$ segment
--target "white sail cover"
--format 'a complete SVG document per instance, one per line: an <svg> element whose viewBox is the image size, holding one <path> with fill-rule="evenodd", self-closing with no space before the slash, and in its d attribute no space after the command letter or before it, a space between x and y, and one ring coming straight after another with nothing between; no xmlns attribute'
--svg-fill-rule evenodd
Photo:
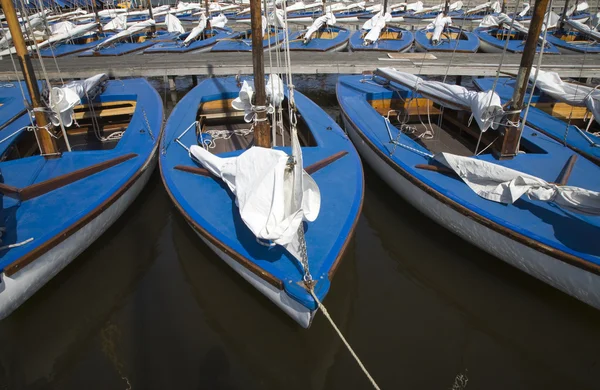
<svg viewBox="0 0 600 390"><path fill-rule="evenodd" d="M50 93L50 107L52 111L51 121L55 126L59 126L61 119L64 126L69 128L73 123L74 106L81 104L81 99L87 95L91 96L95 95L94 90L100 86L108 78L106 74L99 74L84 80L79 80L73 81L61 87L53 87Z"/></svg>
<svg viewBox="0 0 600 390"><path fill-rule="evenodd" d="M275 26L276 27L285 28L286 24L284 18L285 18L285 14L283 10L279 9L275 9L274 12L269 13L268 19L269 25Z"/></svg>
<svg viewBox="0 0 600 390"><path fill-rule="evenodd" d="M431 40L434 45L439 43L441 35L444 29L448 25L449 27L452 23L451 17L447 16L446 17L443 13L439 13L436 17L433 22L428 25L426 29L434 29Z"/></svg>
<svg viewBox="0 0 600 390"><path fill-rule="evenodd" d="M176 32L180 34L186 33L185 32L185 30L180 20L175 16L171 14L167 14L166 16L165 14L165 22L167 29L168 32Z"/></svg>
<svg viewBox="0 0 600 390"><path fill-rule="evenodd" d="M460 10L461 10L463 6L463 2L459 0L460 1L453 2L455 3L450 4L449 9L449 11Z"/></svg>
<svg viewBox="0 0 600 390"><path fill-rule="evenodd" d="M382 16L383 11L381 11L363 24L363 29L370 31L365 35L364 40L364 45L369 45L375 42L379 39L381 32L385 27L387 22L391 21L392 17L389 12Z"/></svg>
<svg viewBox="0 0 600 390"><path fill-rule="evenodd" d="M523 6L523 10L517 15L520 17L522 17L526 15L530 8L530 4L528 3L524 3Z"/></svg>
<svg viewBox="0 0 600 390"><path fill-rule="evenodd" d="M544 71L540 69L537 77L536 86L546 94L559 101L575 106L586 107L593 115L595 120L600 124L600 90L580 84L565 83L556 72ZM536 71L534 66L530 75L530 81L533 82Z"/></svg>
<svg viewBox="0 0 600 390"><path fill-rule="evenodd" d="M228 21L227 17L222 13L218 15L210 18L210 23L211 27L220 28L224 28L226 25Z"/></svg>
<svg viewBox="0 0 600 390"><path fill-rule="evenodd" d="M431 12L438 11L442 10L444 7L443 3L439 5L433 6L432 7L422 8L419 10L415 10L414 13L416 15L418 14Z"/></svg>
<svg viewBox="0 0 600 390"><path fill-rule="evenodd" d="M572 16L575 12L581 12L586 10L590 8L589 7L588 3L584 1L584 2L572 5L567 11L566 14L567 18L568 17Z"/></svg>
<svg viewBox="0 0 600 390"><path fill-rule="evenodd" d="M419 11L423 10L423 3L422 1L418 1L416 2L407 4L405 10L408 11Z"/></svg>
<svg viewBox="0 0 600 390"><path fill-rule="evenodd" d="M403 85L421 94L422 96L450 109L471 111L480 129L484 132L491 127L495 129L497 125L495 118L502 116L503 112L500 98L496 93L491 91L483 92L477 92L469 90L461 86L448 84L436 81L425 80L415 75L399 71L393 68L378 68L376 73L382 73L388 79Z"/></svg>
<svg viewBox="0 0 600 390"><path fill-rule="evenodd" d="M253 110L252 100L254 93L254 86L244 80L238 97L232 101L232 107L237 110L244 111L245 113L244 120L248 123L253 122L255 114ZM267 82L266 88L265 88L268 101L271 105L276 107L280 105L284 98L283 83L277 74L271 74Z"/></svg>
<svg viewBox="0 0 600 390"><path fill-rule="evenodd" d="M545 31L547 27L548 28L551 29L557 27L560 20L560 16L554 12L553 11L549 11L544 15L542 27L542 31Z"/></svg>
<svg viewBox="0 0 600 390"><path fill-rule="evenodd" d="M496 15L486 15L482 20L479 25L479 27L500 27L504 25L508 30L512 24L512 28L517 31L524 33L528 33L528 28L523 25L515 20L515 21L507 15L503 13Z"/></svg>
<svg viewBox="0 0 600 390"><path fill-rule="evenodd" d="M474 14L479 12L490 9L489 10L495 13L499 13L501 11L501 7L500 2L496 1L494 2L489 2L482 4L476 6L465 11L466 16L467 15Z"/></svg>
<svg viewBox="0 0 600 390"><path fill-rule="evenodd" d="M302 168L302 159L300 149L296 137L292 136L292 148L295 164L291 172L288 166L289 156L284 151L259 147L252 147L237 157L221 158L214 155L200 146L194 145L190 146L190 154L214 175L222 179L233 193L242 220L258 239L271 241L286 248L296 259L301 260L300 242L297 232L303 221L313 221L317 218L320 207L320 194L317 184Z"/></svg>
<svg viewBox="0 0 600 390"><path fill-rule="evenodd" d="M319 30L325 24L329 25L333 25L337 22L335 17L332 13L328 13L316 19L306 32L304 36L304 40L310 40L313 33Z"/></svg>
<svg viewBox="0 0 600 390"><path fill-rule="evenodd" d="M126 14L128 10L119 8L117 9L106 9L98 11L98 15L101 17L108 17L113 18L119 15L120 14Z"/></svg>
<svg viewBox="0 0 600 390"><path fill-rule="evenodd" d="M21 25L21 29L24 34L28 34L29 27L31 26L32 30L43 25L43 19L40 17L30 17L28 23ZM2 39L0 39L0 48L5 48L9 46L10 42L12 42L12 36L10 32L8 27L0 28L2 32Z"/></svg>
<svg viewBox="0 0 600 390"><path fill-rule="evenodd" d="M470 157L465 157L447 153L439 153L434 156L435 160L454 171L474 192L485 199L506 204L512 204L523 195L527 195L531 199L547 202L551 202L566 210L578 213L592 215L600 215L600 193L582 188L570 186L560 186L549 183L540 178L493 163Z"/></svg>
<svg viewBox="0 0 600 390"><path fill-rule="evenodd" d="M89 32L97 30L98 25L94 22L95 23L91 23L82 25L75 25L71 23L69 27L65 26L61 27L58 32L53 32L52 36L46 41L38 45L38 47L59 42L80 36L89 33Z"/></svg>
<svg viewBox="0 0 600 390"><path fill-rule="evenodd" d="M187 46L192 42L203 32L207 25L207 19L205 14L201 14L199 25L195 27L191 30L189 34L186 38L183 43L184 46Z"/></svg>
<svg viewBox="0 0 600 390"><path fill-rule="evenodd" d="M114 18L109 22L103 26L103 30L106 31L122 31L126 29L127 29L127 16L123 14L119 15Z"/></svg>
<svg viewBox="0 0 600 390"><path fill-rule="evenodd" d="M587 25L575 20L574 20L569 19L564 22L568 25L573 29L597 41L600 41L600 32L597 31L591 28Z"/></svg>
<svg viewBox="0 0 600 390"><path fill-rule="evenodd" d="M126 38L134 34L142 31L150 27L155 25L155 21L152 19L147 20L133 24L125 30L118 33L112 36L96 45L95 50L97 50L107 46L124 38Z"/></svg>

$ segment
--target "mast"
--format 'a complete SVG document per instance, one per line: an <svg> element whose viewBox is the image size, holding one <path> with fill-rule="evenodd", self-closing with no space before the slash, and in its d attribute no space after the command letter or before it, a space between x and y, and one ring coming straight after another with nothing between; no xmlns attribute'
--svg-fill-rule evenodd
<svg viewBox="0 0 600 390"><path fill-rule="evenodd" d="M444 16L447 16L449 12L449 0L446 0L445 3L444 10L443 12Z"/></svg>
<svg viewBox="0 0 600 390"><path fill-rule="evenodd" d="M323 15L326 15L326 0L322 0Z"/></svg>
<svg viewBox="0 0 600 390"><path fill-rule="evenodd" d="M250 0L252 47L253 68L255 95L255 107L263 107L266 109L261 109L256 112L256 119L254 127L254 135L255 145L260 147L271 148L271 142L270 127L267 122L266 107L266 95L265 82L263 50L263 39L262 22L261 5L260 0ZM7 2L12 0L3 0Z"/></svg>
<svg viewBox="0 0 600 390"><path fill-rule="evenodd" d="M93 11L95 15L95 20L98 26L98 29L101 34L103 32L102 27L102 26L99 15L97 9L96 4L96 0L91 0L91 3Z"/></svg>
<svg viewBox="0 0 600 390"><path fill-rule="evenodd" d="M154 20L152 7L151 0L147 0L147 5L149 12L149 18L153 20ZM154 35L155 35L156 31L156 27L157 26L153 25L151 27L151 34Z"/></svg>
<svg viewBox="0 0 600 390"><path fill-rule="evenodd" d="M388 4L388 0L384 0L383 7L383 13L381 13L385 16L386 11L387 13Z"/></svg>
<svg viewBox="0 0 600 390"><path fill-rule="evenodd" d="M507 0L502 0L501 13L506 13L506 4Z"/></svg>
<svg viewBox="0 0 600 390"><path fill-rule="evenodd" d="M209 14L209 0L205 0L205 7L206 15L207 19L208 19L210 15Z"/></svg>
<svg viewBox="0 0 600 390"><path fill-rule="evenodd" d="M562 14L560 19L559 28L561 30L563 30L564 26L564 23L567 17L568 6L569 4L569 0L565 0L565 2Z"/></svg>
<svg viewBox="0 0 600 390"><path fill-rule="evenodd" d="M31 100L37 127L35 131L39 142L41 155L57 154L57 148L54 140L48 132L42 128L49 128L47 119L43 111L35 109L45 109L41 102L40 94L34 72L31 60L27 50L20 26L12 0L0 0L1 5L5 15L16 51Z"/></svg>
<svg viewBox="0 0 600 390"><path fill-rule="evenodd" d="M511 102L510 109L512 113L507 116L507 123L518 123L520 119L520 112L523 107L525 94L529 81L529 77L536 52L544 17L549 0L537 0L535 4L529 30L524 48ZM521 131L519 126L513 126L506 124L503 127L504 135L500 149L494 151L499 159L508 159L512 158L517 154L518 150Z"/></svg>

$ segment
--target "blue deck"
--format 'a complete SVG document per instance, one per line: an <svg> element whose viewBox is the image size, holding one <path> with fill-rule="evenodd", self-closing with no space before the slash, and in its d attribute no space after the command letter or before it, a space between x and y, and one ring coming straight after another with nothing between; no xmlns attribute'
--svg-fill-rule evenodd
<svg viewBox="0 0 600 390"><path fill-rule="evenodd" d="M317 31L317 34L326 33L337 34L333 39L313 38L305 44L303 38L307 30L303 30L292 33L289 37L290 42L289 47L291 51L311 51L324 52L342 48L346 46L350 37L350 33L349 30L335 26L329 26L325 25Z"/></svg>
<svg viewBox="0 0 600 390"><path fill-rule="evenodd" d="M5 82L0 85L0 129L2 129L5 125L19 116L23 116L26 111L24 100L24 96L28 101L31 104L28 91L25 82ZM41 88L43 84L42 82L38 82L38 87ZM23 126L30 124L26 122Z"/></svg>
<svg viewBox="0 0 600 390"><path fill-rule="evenodd" d="M143 42L135 42L138 38L143 37L146 33L136 34L123 40L116 42L109 46L96 50L93 48L85 51L78 55L79 57L102 56L118 56L140 51L148 48L160 42L168 42L177 38L180 34L163 31L157 31L156 36Z"/></svg>
<svg viewBox="0 0 600 390"><path fill-rule="evenodd" d="M592 38L586 36L586 35L576 31L564 32L566 31L557 30L547 35L547 41L556 46L557 48L578 53L600 53L600 43ZM586 41L588 43L580 44L576 44L561 38L564 38Z"/></svg>
<svg viewBox="0 0 600 390"><path fill-rule="evenodd" d="M382 31L382 33L396 33L400 34L400 39L380 39L375 42L368 45L364 45L364 37L368 32L365 30L360 30L353 33L350 38L349 43L349 49L352 51L375 51L398 52L403 52L410 49L414 41L414 36L412 32L402 28L390 26L386 26Z"/></svg>
<svg viewBox="0 0 600 390"><path fill-rule="evenodd" d="M592 145L577 131L573 125L567 127L567 123L560 119L554 117L541 110L531 106L528 113L527 122L530 126L537 128L558 139L564 139L567 131L566 143L579 150L583 153L594 157L600 160L600 137L590 134L586 136L596 143L596 146ZM514 79L508 78L499 78L496 88L496 91L504 102L512 98L515 83ZM489 90L493 87L494 78L482 78L473 80L476 87L480 90ZM550 102L554 101L551 97L544 94L536 88L532 101L533 103L540 102ZM525 97L526 102L529 98L529 93ZM521 115L523 118L524 110ZM527 90L531 91L531 87Z"/></svg>
<svg viewBox="0 0 600 390"><path fill-rule="evenodd" d="M176 40L167 42L160 42L143 51L145 54L158 53L184 53L199 50L209 50L210 47L217 43L218 40L228 38L234 38L235 36L230 29L213 28L213 29L206 30L196 39L187 45L183 45L184 40L189 36L189 32L186 33L179 36Z"/></svg>
<svg viewBox="0 0 600 390"><path fill-rule="evenodd" d="M600 217L593 217L570 213L552 204L522 197L511 206L487 200L479 196L457 177L415 168L416 164L426 164L430 162L428 158L404 148L395 146L390 143L383 117L374 110L368 101L402 96L406 99L412 92L395 83L390 83L396 91L383 86L361 82L362 76L341 76L338 81L337 96L343 113L373 146L389 156L393 163L417 181L460 205L501 226L538 242L577 257L586 262L600 265L600 245L596 245L600 232ZM523 132L522 147L530 151L525 154L519 154L514 159L499 161L488 153L475 157L540 177L549 182L554 182L571 156L575 153L570 149L548 137L526 126ZM600 192L600 168L586 159L578 158L574 166L567 184ZM402 132L399 136L399 142L424 152L428 150ZM394 138L398 131L392 129Z"/></svg>
<svg viewBox="0 0 600 390"><path fill-rule="evenodd" d="M21 202L6 196L0 196L2 204L1 224L8 229L2 238L2 245L12 244L33 238L31 242L19 247L0 251L0 271L33 250L40 247L88 214L117 191L140 169L150 156L159 138L163 117L162 102L158 94L147 81L140 79L108 81L105 90L94 102L105 102L125 100L135 100L137 104L133 117L123 136L114 149L65 152L59 158L49 159L39 156L34 156L0 162L0 171L3 183L20 188L45 181L113 158L133 153L138 155L117 165L32 199ZM5 137L29 122L28 118L23 116L0 132L0 137ZM2 153L25 133L21 134L2 144ZM144 111L153 133L154 139L147 130L139 131L148 127L144 118Z"/></svg>
<svg viewBox="0 0 600 390"><path fill-rule="evenodd" d="M479 38L473 33L457 27L446 27L442 33L438 44L435 46L427 36L428 33L433 34L433 28L429 29L422 29L415 31L415 45L419 48L426 51L441 52L466 52L473 53L477 51L480 45ZM448 33L460 33L465 39L450 39Z"/></svg>
<svg viewBox="0 0 600 390"><path fill-rule="evenodd" d="M296 260L280 246L269 248L257 243L255 237L242 221L232 195L222 182L213 178L196 175L173 169L178 165L195 166L184 148L172 141L195 121L199 105L204 102L237 97L240 90L234 78L212 78L204 81L188 93L177 105L170 116L166 126L162 149L167 151L160 155L160 164L163 180L173 200L190 218L231 251L238 254L282 282L287 293L310 309L316 309L313 299L301 285L303 273ZM305 167L342 151L349 153L345 156L312 174L321 191L321 205L319 217L306 225L306 238L309 263L313 278L318 281L315 290L320 299L325 296L330 286L329 273L351 232L360 210L363 193L363 173L360 160L351 142L335 122L321 109L300 93L295 92L296 105L303 120L307 123L318 146L302 148ZM181 138L183 144L189 146L197 143L196 135L191 131ZM228 156L239 155L243 150L221 155ZM290 152L290 148L285 146L284 151Z"/></svg>
<svg viewBox="0 0 600 390"><path fill-rule="evenodd" d="M250 52L252 49L252 38L242 38L251 36L251 30L247 30L247 31L229 39L218 42L212 47L211 51L240 52ZM285 29L279 28L269 27L269 32L272 34L269 39L263 39L263 49L268 49L270 44L272 48L283 42L285 37Z"/></svg>
<svg viewBox="0 0 600 390"><path fill-rule="evenodd" d="M45 58L60 57L70 55L93 48L114 34L112 33L105 33L103 34L93 34L93 37L78 38L74 40L62 42L50 47L40 50L40 56ZM88 38L89 38L93 39L87 42Z"/></svg>
<svg viewBox="0 0 600 390"><path fill-rule="evenodd" d="M501 29L494 27L479 27L473 30L473 32L480 40L492 46L498 50L503 50L505 45L506 39L498 39L495 34L502 34L509 35L507 29ZM522 53L525 47L525 39L509 39L507 48L507 52L516 53ZM544 49L544 54L560 54L559 50L551 43L549 41ZM536 53L539 53L542 45L538 42L536 49Z"/></svg>

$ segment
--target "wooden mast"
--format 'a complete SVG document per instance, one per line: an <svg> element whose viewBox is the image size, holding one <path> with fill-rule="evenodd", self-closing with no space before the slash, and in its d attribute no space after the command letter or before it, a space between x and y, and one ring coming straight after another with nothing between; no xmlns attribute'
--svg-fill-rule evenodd
<svg viewBox="0 0 600 390"><path fill-rule="evenodd" d="M507 0L502 0L501 13L506 13L506 4Z"/></svg>
<svg viewBox="0 0 600 390"><path fill-rule="evenodd" d="M388 0L384 0L383 7L383 13L382 13L385 17L385 14L387 11L388 4Z"/></svg>
<svg viewBox="0 0 600 390"><path fill-rule="evenodd" d="M526 90L529 83L529 78L535 55L546 9L550 0L537 0L535 4L529 30L524 48L509 111L515 112L507 115L507 123L500 129L504 134L500 148L494 150L499 159L509 159L514 157L518 152L519 143L521 131L518 125L520 118L520 112L523 107ZM512 123L516 125L507 124Z"/></svg>
<svg viewBox="0 0 600 390"><path fill-rule="evenodd" d="M149 12L149 19L150 19L154 20L152 7L151 0L147 0L147 5ZM156 31L156 28L155 24L151 26L151 34L154 35L155 35Z"/></svg>
<svg viewBox="0 0 600 390"><path fill-rule="evenodd" d="M256 121L254 127L254 137L255 145L260 147L271 148L271 143L270 127L267 122L266 105L266 95L265 82L263 50L263 39L261 5L260 0L250 0L252 48L253 69L254 79L255 99L254 106L261 108L256 113Z"/></svg>
<svg viewBox="0 0 600 390"><path fill-rule="evenodd" d="M322 0L323 15L326 15L326 0Z"/></svg>
<svg viewBox="0 0 600 390"><path fill-rule="evenodd" d="M559 28L561 31L564 27L564 23L567 17L568 6L569 4L569 0L565 0L565 2L562 14L560 19Z"/></svg>
<svg viewBox="0 0 600 390"><path fill-rule="evenodd" d="M445 3L444 10L443 12L444 16L447 16L449 12L449 0L446 0Z"/></svg>
<svg viewBox="0 0 600 390"><path fill-rule="evenodd" d="M2 6L19 62L21 66L25 82L30 96L36 123L36 134L39 142L41 155L57 154L57 148L54 140L45 128L50 129L45 113L41 109L45 109L41 102L40 93L33 69L31 59L28 53L12 0L0 0L0 5Z"/></svg>
<svg viewBox="0 0 600 390"><path fill-rule="evenodd" d="M91 0L92 9L95 15L95 22L97 23L99 32L102 33L103 31L102 26L99 15L97 9L96 4L96 0Z"/></svg>

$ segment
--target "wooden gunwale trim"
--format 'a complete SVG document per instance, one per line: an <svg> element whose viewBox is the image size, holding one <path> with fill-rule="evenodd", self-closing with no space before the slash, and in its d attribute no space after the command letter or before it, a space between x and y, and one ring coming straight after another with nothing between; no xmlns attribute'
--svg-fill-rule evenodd
<svg viewBox="0 0 600 390"><path fill-rule="evenodd" d="M136 153L130 153L112 159L83 168L77 170L48 180L25 187L19 190L20 200L25 201L40 196L78 181L110 168L138 156Z"/></svg>
<svg viewBox="0 0 600 390"><path fill-rule="evenodd" d="M260 278L280 290L284 289L282 281L250 261L246 258L217 239L197 223L190 217L173 196L165 180L162 164L161 165L159 160L159 166L161 178L165 189L172 202L191 227L200 235L208 240L211 244L215 246L241 265Z"/></svg>
<svg viewBox="0 0 600 390"><path fill-rule="evenodd" d="M83 216L77 221L38 247L16 260L5 268L4 272L7 276L11 276L62 242L75 233L90 221L98 216L116 202L128 189L132 187L141 176L147 168L147 162L152 160L158 150L155 146L148 159L132 177L131 177L117 190L107 199L87 214Z"/></svg>
<svg viewBox="0 0 600 390"><path fill-rule="evenodd" d="M354 130L365 143L370 148L392 168L410 182L429 195L463 215L502 235L568 264L600 276L600 265L595 264L584 260L574 255L565 252L542 243L509 229L474 212L445 196L416 178L397 164L390 158L379 150L362 132L358 131L356 125L342 110L342 114L354 128Z"/></svg>
<svg viewBox="0 0 600 390"><path fill-rule="evenodd" d="M291 51L306 52L328 52L347 44L349 44L349 39L337 44L337 45L322 49L318 49L316 48L312 49L296 48L292 48L288 49ZM313 39L317 39L319 38L315 38Z"/></svg>

